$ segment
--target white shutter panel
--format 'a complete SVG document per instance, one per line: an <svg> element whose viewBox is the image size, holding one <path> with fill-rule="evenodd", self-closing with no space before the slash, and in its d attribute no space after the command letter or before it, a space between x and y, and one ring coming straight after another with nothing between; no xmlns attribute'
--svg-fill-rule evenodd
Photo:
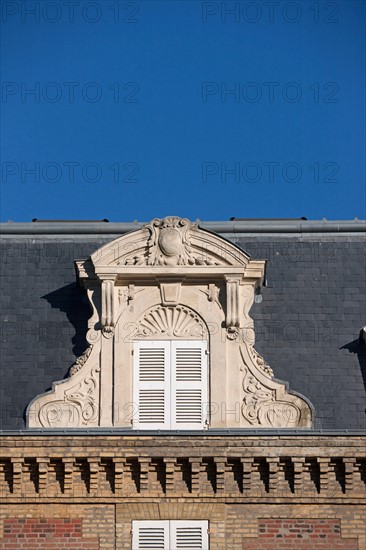
<svg viewBox="0 0 366 550"><path fill-rule="evenodd" d="M193 549L198 550L209 550L208 525L208 521L170 521L170 544L169 549L180 550L189 550Z"/></svg>
<svg viewBox="0 0 366 550"><path fill-rule="evenodd" d="M165 550L169 549L169 521L132 521L132 528L133 535L132 540L132 550L152 550L158 549Z"/></svg>
<svg viewBox="0 0 366 550"><path fill-rule="evenodd" d="M171 429L203 429L205 425L208 391L207 358L207 342L199 341L172 341L171 350L171 383L172 393Z"/></svg>
<svg viewBox="0 0 366 550"><path fill-rule="evenodd" d="M134 343L134 380L133 399L137 409L134 415L133 422L133 428L138 429L170 429L170 371L169 367L170 353L170 346L168 341L139 341Z"/></svg>

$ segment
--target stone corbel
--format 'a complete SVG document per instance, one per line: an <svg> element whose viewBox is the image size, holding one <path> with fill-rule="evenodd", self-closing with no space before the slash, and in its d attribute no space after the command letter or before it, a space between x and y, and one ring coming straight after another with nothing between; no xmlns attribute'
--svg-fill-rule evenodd
<svg viewBox="0 0 366 550"><path fill-rule="evenodd" d="M87 341L91 344L95 343L99 338L100 334L100 322L98 309L100 309L100 286L97 281L92 280L92 281L84 283L86 290L89 303L92 309L92 314L88 321L88 329L86 337Z"/></svg>
<svg viewBox="0 0 366 550"><path fill-rule="evenodd" d="M248 282L254 282L256 287L262 285L264 280L265 275L266 261L264 260L250 260L245 268L244 277Z"/></svg>
<svg viewBox="0 0 366 550"><path fill-rule="evenodd" d="M102 311L101 318L102 332L104 336L108 338L112 336L114 332L115 323L114 314L114 285L115 277L111 278L101 278L102 282Z"/></svg>
<svg viewBox="0 0 366 550"><path fill-rule="evenodd" d="M100 327L101 329L99 314L100 310L101 290L100 282L95 273L94 267L90 259L85 260L75 260L75 268L79 285L86 290L89 303L92 310L92 314L88 321L88 330L86 336L87 341L91 344L95 343L99 339L100 333Z"/></svg>
<svg viewBox="0 0 366 550"><path fill-rule="evenodd" d="M226 294L227 302L226 321L227 335L229 339L234 340L238 337L239 333L240 321L239 313L240 309L239 298L240 297L239 288L240 278L226 277Z"/></svg>

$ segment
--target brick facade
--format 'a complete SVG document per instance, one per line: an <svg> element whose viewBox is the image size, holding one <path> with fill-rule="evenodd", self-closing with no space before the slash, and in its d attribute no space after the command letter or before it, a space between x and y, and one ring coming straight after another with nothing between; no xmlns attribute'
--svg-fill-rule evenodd
<svg viewBox="0 0 366 550"><path fill-rule="evenodd" d="M210 550L304 550L308 548L331 550L366 550L366 524L364 510L366 502L366 479L365 438L355 436L297 435L220 435L184 436L180 435L138 434L125 436L109 435L86 435L25 435L21 437L1 436L0 484L2 507L2 549L22 548L15 538L15 528L23 535L19 526L32 525L40 534L47 524L48 536L55 535L57 525L67 529L74 529L70 549L84 548L83 543L89 544L88 548L130 550L132 520L186 519L209 520ZM53 548L57 549L59 542L55 540Z"/></svg>
<svg viewBox="0 0 366 550"><path fill-rule="evenodd" d="M59 549L76 550L99 550L99 541L95 538L84 538L82 535L82 519L46 518L8 518L4 520L4 536L0 543L0 550L10 550L16 548L28 550L34 549L55 550Z"/></svg>
<svg viewBox="0 0 366 550"><path fill-rule="evenodd" d="M83 550L110 550L114 549L131 550L132 521L138 519L180 519L191 520L204 519L209 521L210 541L210 550L366 550L365 519L362 506L346 505L341 507L336 505L286 505L276 506L265 504L230 504L202 502L198 503L183 503L176 500L153 502L147 499L144 503L101 504L93 505L58 504L48 505L36 504L1 507L1 526L0 550L16 549Z"/></svg>
<svg viewBox="0 0 366 550"><path fill-rule="evenodd" d="M243 548L246 550L290 550L296 547L297 550L318 549L330 548L344 550L358 550L358 544L356 539L350 539L346 540L341 538L341 523L339 519L294 519L262 519L258 520L258 536L256 540L252 539L244 539Z"/></svg>
<svg viewBox="0 0 366 550"><path fill-rule="evenodd" d="M100 504L85 505L81 503L75 504L68 502L62 504L50 501L46 504L38 504L30 501L26 503L24 501L0 506L0 521L1 525L0 544L1 550L8 550L10 544L18 544L10 548L22 548L23 538L34 538L39 545L41 540L49 550L56 550L60 548L76 550L95 550L99 549L110 550L115 548L114 534L115 522L115 509L114 505ZM61 531L70 535L62 538ZM26 536L18 538L14 540L19 533ZM29 533L33 533L37 537L29 537ZM35 548L44 548L42 545ZM73 539L71 545L69 538ZM45 537L39 536L46 533ZM24 548L30 548L29 544Z"/></svg>

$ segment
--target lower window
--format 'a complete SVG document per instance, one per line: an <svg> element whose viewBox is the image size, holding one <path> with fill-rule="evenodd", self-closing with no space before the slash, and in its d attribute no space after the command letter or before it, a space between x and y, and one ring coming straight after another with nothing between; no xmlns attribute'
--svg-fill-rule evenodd
<svg viewBox="0 0 366 550"><path fill-rule="evenodd" d="M162 521L133 521L132 526L132 550L154 549L169 550L189 550L193 549L202 550L209 550L208 521L185 521L166 520Z"/></svg>

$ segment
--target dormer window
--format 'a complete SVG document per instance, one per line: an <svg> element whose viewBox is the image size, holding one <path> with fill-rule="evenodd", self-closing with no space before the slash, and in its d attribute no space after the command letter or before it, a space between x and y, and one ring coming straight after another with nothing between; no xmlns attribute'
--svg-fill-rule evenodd
<svg viewBox="0 0 366 550"><path fill-rule="evenodd" d="M77 278L87 292L92 308L86 337L90 345L84 354L72 365L69 379L54 384L52 391L35 398L28 407L27 420L28 427L67 428L94 427L134 429L166 430L217 428L291 428L312 427L312 408L304 397L288 391L285 383L276 379L270 367L254 348L255 338L254 324L250 316L256 290L262 285L266 261L252 259L242 250L219 236L204 230L187 219L169 217L153 220L139 229L101 247L87 259L76 261Z"/></svg>

